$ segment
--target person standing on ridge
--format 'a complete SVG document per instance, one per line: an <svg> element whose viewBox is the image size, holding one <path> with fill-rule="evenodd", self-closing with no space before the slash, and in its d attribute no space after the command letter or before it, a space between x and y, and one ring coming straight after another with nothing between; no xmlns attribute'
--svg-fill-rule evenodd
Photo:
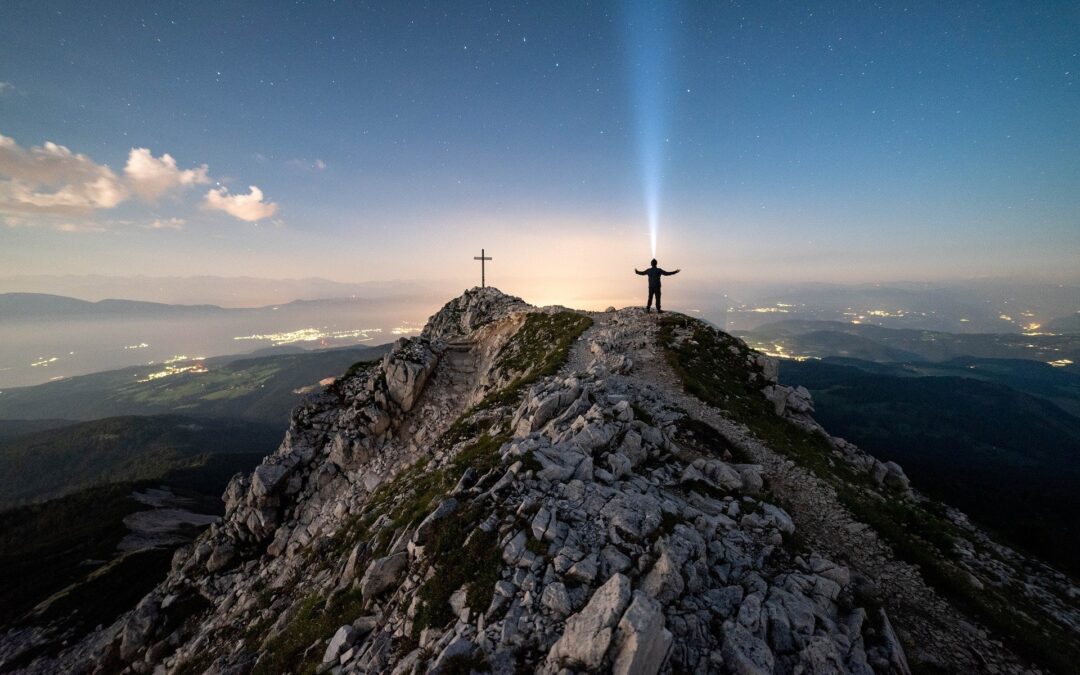
<svg viewBox="0 0 1080 675"><path fill-rule="evenodd" d="M661 277L677 274L680 270L666 271L658 267L656 259L651 259L651 267L644 271L640 271L635 268L635 273L638 275L648 276L648 299L646 309L647 314L650 310L655 296L656 307L657 313L662 313L661 304Z"/></svg>

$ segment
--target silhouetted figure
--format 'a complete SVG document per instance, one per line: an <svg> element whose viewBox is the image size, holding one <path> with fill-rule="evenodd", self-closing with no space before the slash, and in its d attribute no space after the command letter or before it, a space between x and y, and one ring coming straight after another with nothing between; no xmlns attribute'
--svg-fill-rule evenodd
<svg viewBox="0 0 1080 675"><path fill-rule="evenodd" d="M656 259L651 259L651 267L644 271L640 271L635 268L635 274L648 277L648 299L646 308L646 312L650 311L655 296L656 308L658 313L662 313L661 304L661 277L677 274L680 270L666 271L658 267Z"/></svg>

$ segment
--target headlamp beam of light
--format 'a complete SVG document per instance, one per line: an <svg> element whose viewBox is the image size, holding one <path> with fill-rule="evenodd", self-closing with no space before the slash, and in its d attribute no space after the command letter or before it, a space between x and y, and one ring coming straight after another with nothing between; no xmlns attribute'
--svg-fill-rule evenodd
<svg viewBox="0 0 1080 675"><path fill-rule="evenodd" d="M666 116L668 106L666 57L668 49L668 19L665 3L656 3L645 0L630 0L628 35L631 51L637 140L645 209L649 232L652 257L656 257L660 222Z"/></svg>

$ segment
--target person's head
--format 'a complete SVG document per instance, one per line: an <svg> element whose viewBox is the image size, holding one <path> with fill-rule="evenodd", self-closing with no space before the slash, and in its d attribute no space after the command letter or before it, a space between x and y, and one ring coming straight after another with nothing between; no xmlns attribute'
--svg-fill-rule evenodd
<svg viewBox="0 0 1080 675"><path fill-rule="evenodd" d="M651 260L651 265L652 267L656 267L657 265L657 261L655 258Z"/></svg>

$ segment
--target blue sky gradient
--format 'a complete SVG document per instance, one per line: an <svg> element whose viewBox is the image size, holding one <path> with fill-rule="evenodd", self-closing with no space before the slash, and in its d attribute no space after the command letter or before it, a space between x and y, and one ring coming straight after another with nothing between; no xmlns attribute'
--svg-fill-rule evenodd
<svg viewBox="0 0 1080 675"><path fill-rule="evenodd" d="M161 197L60 215L9 208L15 176L0 174L0 264L7 273L208 273L365 280L371 278L466 278L471 256L484 246L516 277L538 285L548 276L617 274L650 256L646 180L658 184L660 263L694 270L698 279L757 278L851 281L1018 274L1076 277L1080 250L1080 6L1067 2L899 3L664 3L663 8L635 3L175 3L8 2L0 8L0 133L25 151L51 140L120 174L133 147L172 155L181 170L207 165L211 182L171 190ZM205 206L205 193L221 185L233 196L255 185L278 207L273 215L250 222Z"/></svg>

